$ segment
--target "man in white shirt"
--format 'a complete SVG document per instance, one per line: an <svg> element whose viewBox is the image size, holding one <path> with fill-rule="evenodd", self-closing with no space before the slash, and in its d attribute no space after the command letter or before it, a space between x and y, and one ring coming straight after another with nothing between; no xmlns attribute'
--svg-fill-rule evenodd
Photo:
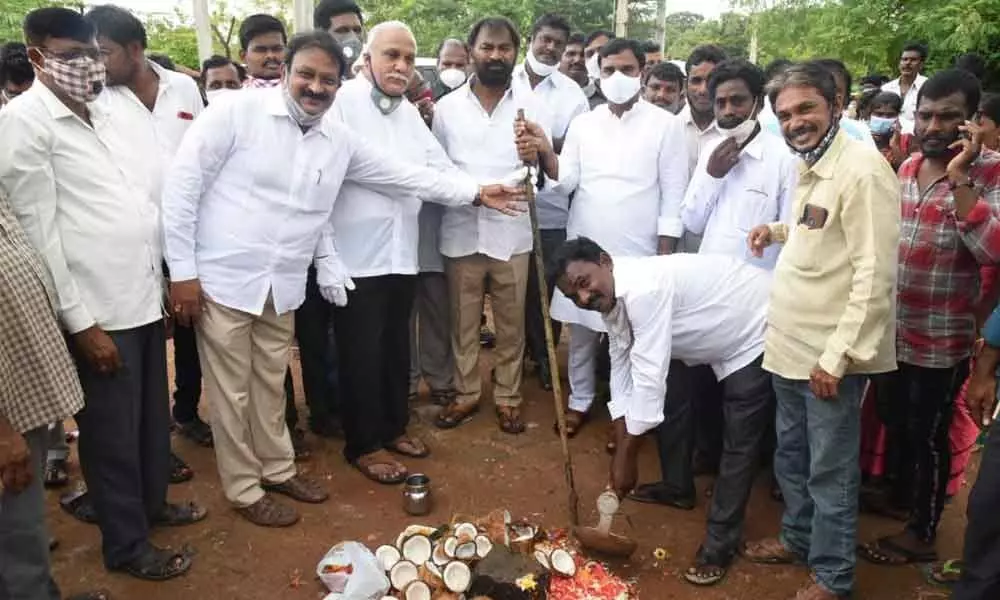
<svg viewBox="0 0 1000 600"><path fill-rule="evenodd" d="M899 118L903 134L913 134L917 101L920 89L928 78L920 73L928 56L928 48L925 44L918 42L909 42L904 45L899 62L900 77L881 86L882 90L897 93L903 100L903 108Z"/></svg>
<svg viewBox="0 0 1000 600"><path fill-rule="evenodd" d="M686 148L682 123L676 116L642 100L640 79L645 58L637 41L619 38L611 41L600 52L601 85L608 103L576 118L570 127L562 154L556 159L550 147L542 147L543 163L549 175L558 181L556 189L575 192L567 232L570 237L586 236L596 240L617 256L647 256L670 253L681 233L680 205L688 179ZM552 318L569 324L570 335L569 360L570 391L568 421L569 433L574 436L584 422L596 395L596 366L604 324L596 313L579 309L562 294L556 294L552 306ZM607 148L617 148L610 156Z"/></svg>
<svg viewBox="0 0 1000 600"><path fill-rule="evenodd" d="M471 178L410 166L375 151L336 119L325 118L346 68L339 44L327 32L317 31L297 35L289 44L279 88L243 92L209 107L191 128L175 158L164 190L163 204L167 259L172 273L171 306L180 322L196 322L202 370L211 407L217 461L225 494L240 515L261 526L289 526L298 520L298 512L276 501L266 490L311 503L324 501L328 494L314 481L296 473L289 431L283 419L282 383L287 368L293 328L293 312L303 301L308 263L315 263L320 291L326 300L344 306L354 285L336 252L330 216L345 179L408 198L414 189L421 196L457 203L481 198L484 204L506 209L515 190L498 186L479 187Z"/></svg>
<svg viewBox="0 0 1000 600"><path fill-rule="evenodd" d="M239 28L240 56L247 68L247 77L243 85L248 88L265 88L276 87L281 84L280 71L287 41L287 35L283 24L273 16L265 14L255 14L244 19Z"/></svg>
<svg viewBox="0 0 1000 600"><path fill-rule="evenodd" d="M245 77L245 69L228 58L220 55L215 55L203 61L200 76L200 83L204 93L206 102L210 103L219 97L230 92L242 89L243 81Z"/></svg>
<svg viewBox="0 0 1000 600"><path fill-rule="evenodd" d="M346 459L378 483L400 483L407 475L406 466L392 457L388 451L410 458L424 458L431 452L423 441L406 433L409 421L408 380L410 361L409 321L412 312L418 268L419 215L423 201L416 190L387 190L384 186L345 181L331 215L337 250L355 287L349 294L347 306L336 308L335 323L339 360ZM401 22L389 21L372 28L361 75L340 87L332 112L339 120L373 144L408 163L457 174L456 169L415 108L403 95L415 70L416 42L411 30Z"/></svg>
<svg viewBox="0 0 1000 600"><path fill-rule="evenodd" d="M709 364L724 389L725 447L708 514L706 536L685 578L695 585L710 585L722 580L740 545L744 517L772 401L770 376L761 368L771 274L739 258L720 255L678 253L663 257L613 257L588 237L569 240L558 252L554 276L559 289L580 308L598 313L607 327L611 359L611 401L608 406L617 433L617 449L611 466L610 481L621 499L636 486L639 439L664 421L664 399L668 391L668 372L678 360L688 364Z"/></svg>
<svg viewBox="0 0 1000 600"><path fill-rule="evenodd" d="M150 526L158 524L180 525L202 519L205 511L194 505L173 505L166 502L169 449L169 410L164 322L162 313L161 228L153 175L142 160L121 162L125 153L144 153L154 161L162 152L146 138L134 138L126 117L107 113L100 103L91 104L105 87L105 71L93 26L72 10L48 7L28 14L24 27L31 60L37 71L36 84L0 112L0 139L18 141L0 145L0 183L28 237L45 260L56 286L58 314L75 356L87 405L78 415L80 460L101 531L105 566L145 579L168 579L186 572L192 563L186 555L154 547L149 540Z"/></svg>
<svg viewBox="0 0 1000 600"><path fill-rule="evenodd" d="M537 99L546 106L552 118L552 134L555 151L560 152L570 123L577 116L590 110L587 98L576 83L557 69L570 34L570 25L562 16L546 14L537 19L533 25L525 62L514 69L513 83L533 91ZM528 356L536 363L538 378L543 388L549 390L552 386L551 376L547 355L544 326L534 256L530 260L525 312L525 331ZM569 212L569 194L564 191L543 189L538 191L535 201L543 255L548 258L566 239L566 228ZM553 331L557 345L560 333L558 322L553 322ZM546 258L547 271L552 269ZM551 296L551 289L546 292Z"/></svg>
<svg viewBox="0 0 1000 600"><path fill-rule="evenodd" d="M795 187L796 165L783 140L763 131L755 118L763 104L765 79L759 68L743 60L734 59L721 62L710 75L708 85L718 126L726 138L707 149L699 161L683 202L681 214L685 229L703 237L698 253L728 255L772 271L779 247L770 248L764 258L753 257L746 245L747 234L761 218L776 221L787 220ZM630 498L637 501L671 505L671 499L692 499L695 494L692 458L695 440L694 415L699 406L715 398L688 393L669 393L666 399L664 421L656 433L663 482L640 485Z"/></svg>
<svg viewBox="0 0 1000 600"><path fill-rule="evenodd" d="M315 29L328 31L341 46L348 64L348 73L353 72L352 65L356 66L361 56L366 39L366 35L362 11L354 0L320 0L317 4L313 14L313 24Z"/></svg>
<svg viewBox="0 0 1000 600"><path fill-rule="evenodd" d="M465 42L453 38L444 40L439 46L437 53L437 66L438 76L432 86L433 99L435 102L466 82L468 78L468 70L470 61L469 50Z"/></svg>
<svg viewBox="0 0 1000 600"><path fill-rule="evenodd" d="M526 429L520 415L522 367L524 350L524 306L532 238L531 224L527 214L513 220L478 207L447 207L441 225L441 252L446 258L452 310L452 345L456 366L456 398L435 420L438 428L455 428L478 410L481 393L479 366L479 329L487 279L497 333L494 374L494 394L501 431L517 435ZM440 100L436 107L432 130L453 162L462 170L482 181L522 180L522 163L511 132L520 109L525 112L526 118L541 124L546 133L550 128L550 118L544 106L522 86L512 84L512 74L519 47L519 35L514 25L505 18L486 18L474 24L468 39L476 72L469 82Z"/></svg>
<svg viewBox="0 0 1000 600"><path fill-rule="evenodd" d="M693 172L704 149L723 138L715 120L714 109L708 91L708 79L714 69L728 58L724 50L714 45L703 45L695 48L687 59L685 68L686 78L685 87L686 105L678 114L684 124L688 146L689 174ZM685 235L678 250L689 252L696 252L701 238Z"/></svg>

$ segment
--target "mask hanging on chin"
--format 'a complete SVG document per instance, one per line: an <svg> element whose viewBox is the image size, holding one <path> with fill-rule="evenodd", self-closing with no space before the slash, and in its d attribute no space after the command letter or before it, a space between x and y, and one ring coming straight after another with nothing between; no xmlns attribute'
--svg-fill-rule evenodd
<svg viewBox="0 0 1000 600"><path fill-rule="evenodd" d="M555 71L557 67L556 65L548 65L542 62L536 57L531 49L529 49L526 55L526 61L530 68L532 73L543 78L547 77Z"/></svg>
<svg viewBox="0 0 1000 600"><path fill-rule="evenodd" d="M287 84L283 84L281 87L283 99L290 117L301 127L312 127L319 123L325 115L325 111L315 115L307 113L290 94Z"/></svg>
<svg viewBox="0 0 1000 600"><path fill-rule="evenodd" d="M372 88L371 93L371 97L375 105L383 115L388 115L394 112L401 104L403 100L402 96L392 96L384 92L378 84L375 79L374 71L371 67L371 59L366 57L366 61L370 81Z"/></svg>
<svg viewBox="0 0 1000 600"><path fill-rule="evenodd" d="M466 72L455 68L448 68L440 71L438 75L440 82L449 89L455 89L464 84L467 79L467 75Z"/></svg>
<svg viewBox="0 0 1000 600"><path fill-rule="evenodd" d="M728 129L724 129L720 128L720 131L725 137L734 138L739 146L743 146L755 131L758 125L757 119L747 119L735 127Z"/></svg>
<svg viewBox="0 0 1000 600"><path fill-rule="evenodd" d="M641 87L640 77L631 77L626 75L620 71L615 71L615 73L609 77L601 80L600 88L604 96L610 103L620 105L626 103L638 94Z"/></svg>

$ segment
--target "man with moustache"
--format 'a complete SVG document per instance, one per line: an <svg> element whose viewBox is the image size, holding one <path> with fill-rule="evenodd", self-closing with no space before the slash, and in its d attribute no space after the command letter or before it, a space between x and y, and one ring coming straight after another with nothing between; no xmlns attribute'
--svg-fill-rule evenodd
<svg viewBox="0 0 1000 600"><path fill-rule="evenodd" d="M914 133L915 114L919 92L922 86L928 79L920 73L928 57L929 51L927 45L919 42L912 41L904 44L899 63L899 77L883 85L881 90L897 93L903 100L903 107L900 117L903 134Z"/></svg>
<svg viewBox="0 0 1000 600"><path fill-rule="evenodd" d="M643 95L645 100L676 115L681 111L685 104L683 100L685 76L678 66L670 62L660 62L650 69L645 70L643 77Z"/></svg>
<svg viewBox="0 0 1000 600"><path fill-rule="evenodd" d="M441 43L437 52L437 63L438 77L433 86L432 90L435 102L445 95L464 84L468 77L468 71L470 59L468 45L459 39L450 38Z"/></svg>
<svg viewBox="0 0 1000 600"><path fill-rule="evenodd" d="M352 72L351 66L360 58L366 37L362 12L355 0L321 0L314 10L314 29L327 31L339 42L344 52L344 56L348 63L348 73Z"/></svg>
<svg viewBox="0 0 1000 600"><path fill-rule="evenodd" d="M513 83L533 92L536 98L546 106L552 118L552 133L555 152L560 152L570 123L579 115L589 111L588 101L578 85L558 70L559 62L570 34L570 25L562 16L547 14L538 18L533 25L525 62L514 69ZM543 314L541 306L534 257L529 262L528 284L525 311L525 326L527 354L536 364L538 379L544 389L552 389L552 377L547 354ZM538 193L535 200L543 254L548 258L565 239L570 200L566 192L542 189ZM553 322L553 332L556 345L559 339L559 324ZM551 297L551 289L545 292Z"/></svg>
<svg viewBox="0 0 1000 600"><path fill-rule="evenodd" d="M596 84L590 77L588 73L584 51L586 38L583 34L575 33L570 36L559 65L560 72L572 79L582 90L587 98L590 110L606 101Z"/></svg>
<svg viewBox="0 0 1000 600"><path fill-rule="evenodd" d="M452 320L452 345L456 366L455 376L456 398L437 417L435 425L445 430L459 426L479 409L482 389L479 367L479 327L487 281L497 333L494 374L494 393L499 428L506 434L520 434L526 429L521 414L521 384L524 349L525 297L533 239L529 216L511 219L474 207L447 207L441 226L441 252L446 258ZM543 130L549 132L551 119L544 106L526 86L511 84L520 38L515 26L506 18L492 17L478 21L470 30L469 41L475 73L468 83L439 101L432 129L453 162L460 168L481 181L522 181L522 160L531 156L520 156L511 132L521 109L527 119L540 123Z"/></svg>
<svg viewBox="0 0 1000 600"><path fill-rule="evenodd" d="M200 82L207 104L227 93L241 89L243 80L245 76L245 69L228 58L220 55L215 55L202 62Z"/></svg>
<svg viewBox="0 0 1000 600"><path fill-rule="evenodd" d="M338 43L325 31L313 31L292 38L281 72L282 86L260 92L234 95L231 101L210 105L190 130L176 156L164 188L163 205L167 259L173 275L170 296L174 314L183 323L196 323L202 368L210 402L217 461L225 494L240 516L259 526L282 527L296 523L299 512L274 500L273 492L306 503L324 502L329 494L314 480L296 472L288 429L283 419L282 381L287 368L293 330L293 312L303 301L308 263L315 263L319 290L326 301L343 307L355 286L336 251L330 215L345 179L409 198L413 193L454 203L479 201L510 212L516 190L499 186L480 187L469 177L403 164L377 151L335 119L324 119L347 67ZM290 162L272 160L275 155L289 157Z"/></svg>
<svg viewBox="0 0 1000 600"><path fill-rule="evenodd" d="M93 25L77 12L63 8L41 8L26 15L23 29L37 77L34 85L0 113L0 139L18 141L0 145L0 192L6 195L30 242L44 259L56 287L57 312L73 354L86 405L75 417L80 430L79 456L102 537L102 551L105 567L142 579L161 581L182 575L191 567L190 555L156 547L149 540L153 525L183 525L202 519L206 512L195 504L179 505L167 502L170 438L165 327L162 310L161 233L155 182L138 157L135 163L120 162L127 153L145 154L145 160L162 159L161 150L145 136L137 138L96 100L104 89L106 72Z"/></svg>
<svg viewBox="0 0 1000 600"><path fill-rule="evenodd" d="M576 118L570 126L562 154L558 156L535 127L527 128L524 143L535 143L547 174L558 183L555 189L575 193L567 229L568 237L584 236L594 240L616 257L639 257L670 253L681 232L680 203L688 181L683 126L679 118L642 100L640 86L644 55L637 41L616 38L602 48L599 56L603 88L609 103ZM552 306L552 318L568 324L570 334L569 361L570 392L567 425L570 435L575 435L585 423L597 392L596 372L601 335L606 329L598 314L573 305L572 301L561 293L555 296ZM615 160L609 162L607 148L619 148Z"/></svg>
<svg viewBox="0 0 1000 600"><path fill-rule="evenodd" d="M346 459L370 479L383 484L400 483L407 475L407 468L388 452L415 459L427 457L431 451L422 440L406 433L409 419L408 378L410 359L409 321L413 306L418 265L418 217L423 199L415 190L404 193L385 190L380 186L348 181L342 187L331 217L338 253L354 286L347 294L347 305L336 309L336 332L340 356ZM364 75L346 83L338 92L332 115L370 142L414 165L425 166L436 171L458 173L414 106L403 97L415 71L416 41L410 29L399 21L388 21L375 26L369 34L369 43L362 59L365 63Z"/></svg>
<svg viewBox="0 0 1000 600"><path fill-rule="evenodd" d="M949 434L956 395L966 378L979 327L977 321L981 266L1000 262L1000 155L982 146L982 128L973 120L980 104L980 84L972 74L958 68L938 72L921 85L917 100L915 139L921 149L900 167L899 177L902 194L902 217L899 256L897 311L897 369L888 388L894 391L886 406L887 428L891 441L900 447L897 479L890 484L893 505L910 510L910 518L902 533L881 538L864 546L860 556L877 564L894 565L937 560L936 533L946 501L946 488L951 472L951 449Z"/></svg>
<svg viewBox="0 0 1000 600"><path fill-rule="evenodd" d="M644 74L657 65L664 61L662 51L658 43L651 41L643 42L643 47L642 49L645 55L645 63Z"/></svg>
<svg viewBox="0 0 1000 600"><path fill-rule="evenodd" d="M770 96L788 146L801 162L791 220L754 227L747 238L753 253L759 257L770 244L784 244L774 272L765 345L763 368L771 373L777 399L775 473L786 503L780 536L747 544L743 554L750 561L767 564L806 563L812 573L795 600L834 600L849 597L854 586L859 485L860 405L867 376L892 370L895 365L895 318L892 297L895 287L899 230L898 180L873 146L852 139L838 127L836 80L824 67L813 62L790 66L772 82Z"/></svg>
<svg viewBox="0 0 1000 600"><path fill-rule="evenodd" d="M287 41L287 35L283 24L273 16L265 14L255 14L248 17L241 23L239 31L240 50L240 58L246 66L247 76L243 87L252 88L266 88L277 87L281 84L280 71Z"/></svg>

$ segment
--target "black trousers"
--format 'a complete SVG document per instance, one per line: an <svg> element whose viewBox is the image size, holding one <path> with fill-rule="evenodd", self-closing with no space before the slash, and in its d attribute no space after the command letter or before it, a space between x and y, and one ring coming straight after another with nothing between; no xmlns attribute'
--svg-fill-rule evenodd
<svg viewBox="0 0 1000 600"><path fill-rule="evenodd" d="M351 463L361 456L380 449L405 433L409 422L408 390L410 356L409 325L416 285L416 275L387 275L354 279L356 289L348 293L348 306L335 308L336 327L335 332L339 354L340 377L344 396L341 411L346 444L343 453Z"/></svg>
<svg viewBox="0 0 1000 600"><path fill-rule="evenodd" d="M708 513L706 538L699 552L700 557L712 564L728 565L739 550L748 500L758 468L762 448L768 429L768 422L774 420L775 400L770 374L762 369L762 355L751 364L729 375L720 382L723 393L721 405L723 418L722 449L717 477Z"/></svg>
<svg viewBox="0 0 1000 600"><path fill-rule="evenodd" d="M891 407L887 415L887 446L895 446L892 468L897 471L890 491L895 504L912 509L907 528L924 542L934 542L945 503L952 456L949 435L955 398L968 374L968 361L964 360L951 368L928 368L900 362L897 371L893 374Z"/></svg>
<svg viewBox="0 0 1000 600"><path fill-rule="evenodd" d="M954 589L953 600L993 600L1000 597L1000 520L997 516L997 511L1000 506L1000 428L994 425L988 435L980 466L978 478L971 491L967 507L968 524L965 534L962 578Z"/></svg>
<svg viewBox="0 0 1000 600"><path fill-rule="evenodd" d="M202 376L196 342L195 328L182 326L175 322L174 327L173 346L175 373L175 391L173 395L174 402L172 411L174 420L178 423L187 423L193 421L198 415L198 406L202 390L201 382Z"/></svg>
<svg viewBox="0 0 1000 600"><path fill-rule="evenodd" d="M150 518L163 509L168 483L170 446L169 427L170 417L167 379L165 330L162 320L133 329L107 332L115 343L123 365L120 371L110 376L100 374L75 355L86 406L76 417L80 432L79 445L80 462L102 535L102 547L105 565L109 568L120 567L141 555L148 547Z"/></svg>
<svg viewBox="0 0 1000 600"><path fill-rule="evenodd" d="M703 430L695 425L703 418L707 419L704 409L698 406L703 403L718 407L717 418L719 422L715 436L718 442L709 441L708 445L718 447L717 457L722 447L722 403L719 399L723 394L716 391L721 387L710 367L703 365L690 367L675 359L670 364L667 382L667 392L664 408L664 421L657 429L656 438L663 482L671 494L693 498L695 494L692 457L696 442Z"/></svg>
<svg viewBox="0 0 1000 600"><path fill-rule="evenodd" d="M304 394L309 411L309 423L318 425L335 418L339 412L336 350L333 333L334 307L321 297L317 284L315 268L311 266L308 270L305 301L295 313L295 333L298 344ZM292 430L297 426L299 419L298 411L294 403L294 392L290 370L286 375L285 387L286 395L286 421Z"/></svg>
<svg viewBox="0 0 1000 600"><path fill-rule="evenodd" d="M535 264L535 257L533 253L530 258L528 279L525 303L525 328L526 348L529 358L547 367L547 350L545 338L544 319L539 294L539 289ZM543 229L540 233L546 273L550 274L554 272L555 265L552 261L555 252L566 239L566 229ZM552 323L554 339L554 345L558 346L561 329L561 323L553 319ZM549 300L552 298L554 287L550 284L547 291Z"/></svg>

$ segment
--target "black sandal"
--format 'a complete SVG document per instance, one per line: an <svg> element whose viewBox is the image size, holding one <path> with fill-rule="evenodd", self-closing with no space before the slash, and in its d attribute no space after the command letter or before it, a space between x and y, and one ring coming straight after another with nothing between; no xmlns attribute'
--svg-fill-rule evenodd
<svg viewBox="0 0 1000 600"><path fill-rule="evenodd" d="M43 481L44 487L50 489L64 487L69 483L68 464L67 459L50 459L46 461Z"/></svg>
<svg viewBox="0 0 1000 600"><path fill-rule="evenodd" d="M526 426L521 418L520 409L513 407L499 407L497 410L498 424L501 431L511 435L517 435L522 433L526 430Z"/></svg>
<svg viewBox="0 0 1000 600"><path fill-rule="evenodd" d="M139 557L127 564L114 569L128 574L136 578L149 581L165 581L182 575L188 571L192 564L191 558L183 553L155 547L151 547Z"/></svg>
<svg viewBox="0 0 1000 600"><path fill-rule="evenodd" d="M87 524L97 524L98 521L95 509L90 501L86 488L65 494L60 498L59 503L62 509L77 520Z"/></svg>
<svg viewBox="0 0 1000 600"><path fill-rule="evenodd" d="M171 484L180 484L191 480L194 476L193 470L181 459L171 451L170 456L170 473L169 480Z"/></svg>
<svg viewBox="0 0 1000 600"><path fill-rule="evenodd" d="M198 522L204 519L207 515L207 510L199 506L193 502L181 503L173 503L167 502L158 514L151 519L154 526L173 527L190 525Z"/></svg>
<svg viewBox="0 0 1000 600"><path fill-rule="evenodd" d="M627 499L641 503L648 504L657 504L683 510L689 511L695 508L696 501L694 497L687 497L672 493L660 482L640 485L627 495Z"/></svg>
<svg viewBox="0 0 1000 600"><path fill-rule="evenodd" d="M904 547L892 540L888 535L877 539L875 542L859 545L857 549L859 556L867 561L880 566L901 566L913 564L933 563L939 559L936 551L922 552L912 550Z"/></svg>
<svg viewBox="0 0 1000 600"><path fill-rule="evenodd" d="M470 402L465 403L454 400L441 410L435 420L435 426L440 429L453 429L471 420L473 416L479 412L480 406L477 401L474 405Z"/></svg>
<svg viewBox="0 0 1000 600"><path fill-rule="evenodd" d="M690 567L683 575L684 579L691 584L703 587L707 587L716 585L722 582L726 577L728 570L726 566L717 565L701 559L696 559L695 564ZM707 575L703 574L706 570L711 572Z"/></svg>
<svg viewBox="0 0 1000 600"><path fill-rule="evenodd" d="M189 440L200 446L211 449L214 445L213 435L210 426L199 418L197 417L189 422L176 424L178 433Z"/></svg>

